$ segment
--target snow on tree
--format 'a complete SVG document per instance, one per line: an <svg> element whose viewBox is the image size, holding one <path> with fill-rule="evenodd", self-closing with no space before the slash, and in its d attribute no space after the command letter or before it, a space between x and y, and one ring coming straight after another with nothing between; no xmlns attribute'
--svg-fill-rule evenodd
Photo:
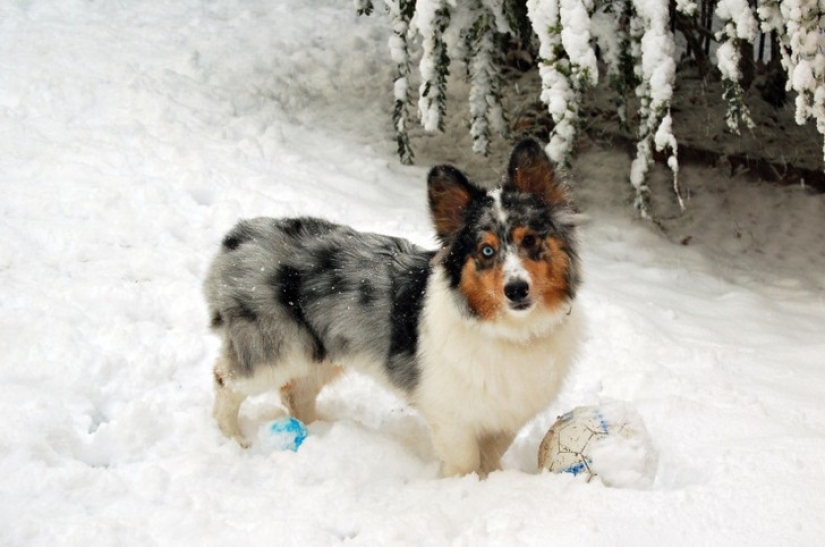
<svg viewBox="0 0 825 547"><path fill-rule="evenodd" d="M489 141L492 131L506 136L507 127L501 103L501 48L497 43L499 37L510 30L503 13L501 0L474 0L466 3L473 21L465 33L466 53L466 64L471 85L469 103L472 122L470 130L473 138L473 151L486 156L489 149Z"/></svg>
<svg viewBox="0 0 825 547"><path fill-rule="evenodd" d="M372 0L354 0L354 4L356 11L357 15L369 15L373 12L374 8Z"/></svg>
<svg viewBox="0 0 825 547"><path fill-rule="evenodd" d="M675 74L675 46L673 36L669 29L670 19L669 4L662 0L632 0L636 18L631 25L631 36L641 52L641 62L634 67L640 82L635 91L640 100L639 114L641 119L638 134L637 155L631 164L630 181L636 191L635 206L643 217L649 217L649 188L646 181L648 172L653 160L654 147L659 151L669 148L671 152L668 164L674 174L674 188L681 207L685 208L678 189L678 165L676 140L672 133L670 110ZM688 4L683 4L684 9L690 9Z"/></svg>
<svg viewBox="0 0 825 547"><path fill-rule="evenodd" d="M747 0L719 0L716 9L716 14L722 22L723 29L715 35L721 43L717 50L717 65L720 71L725 88L723 98L728 102L727 125L734 132L738 134L740 125L744 124L747 128L753 128L754 124L744 100L744 93L740 83L741 75L740 66L741 62L740 43L743 39L752 43L757 35L758 27L756 19L750 8Z"/></svg>
<svg viewBox="0 0 825 547"><path fill-rule="evenodd" d="M796 122L801 125L811 118L815 120L819 132L825 137L825 52L825 1L811 0L761 0L757 11L762 22L762 32L776 31L780 38L781 63L788 75L788 88L796 92ZM825 146L822 152L825 158Z"/></svg>
<svg viewBox="0 0 825 547"><path fill-rule="evenodd" d="M681 30L702 74L707 73L710 39L716 38L716 64L724 86L723 98L728 104L727 124L731 131L753 127L742 85L742 52L762 33L776 32L779 37L781 63L788 75L788 89L796 92L796 121L801 124L812 118L825 137L825 0L703 0L701 15L694 0L479 0L382 0L393 32L390 42L391 57L395 64L393 120L401 162L413 161L408 132L413 99L412 59L420 55L417 111L420 123L426 131L444 130L447 79L452 61L463 61L469 86L470 129L474 152L487 155L492 135L508 133L501 102L503 54L511 36L516 36L524 43L537 38L540 97L554 121L546 151L555 162L569 166L582 122L582 102L588 88L599 83L601 65L608 83L619 93L618 116L623 129L638 119L636 154L627 177L635 192L635 205L642 217L651 217L647 177L655 152L666 152L673 175L673 190L682 210L685 206L679 187L678 146L671 109L678 54L672 27ZM374 11L374 0L353 0L357 13L367 15ZM636 116L628 115L631 94L635 95ZM420 43L420 54L411 51Z"/></svg>
<svg viewBox="0 0 825 547"><path fill-rule="evenodd" d="M596 83L598 76L596 56L591 43L590 19L594 6L593 0L527 0L528 15L540 40L540 59L539 72L542 82L541 100L546 104L555 124L551 134L547 151L552 160L563 165L569 165L579 127L581 95L586 87Z"/></svg>
<svg viewBox="0 0 825 547"><path fill-rule="evenodd" d="M451 8L447 0L419 0L416 4L416 8L412 23L422 37L422 56L419 65L421 80L418 107L421 123L425 130L431 132L444 129L444 116L446 109L446 86L450 63L444 36L450 22Z"/></svg>
<svg viewBox="0 0 825 547"><path fill-rule="evenodd" d="M541 95L555 123L547 150L551 158L558 163L569 164L580 122L580 104L583 91L598 82L598 66L593 44L594 39L604 46L609 73L615 86L625 92L629 82L637 81L635 92L640 101L637 155L631 165L630 181L636 191L635 205L643 216L648 216L649 189L646 180L654 149L672 151L668 163L674 174L674 188L682 208L683 203L678 190L678 167L676 139L673 135L670 108L675 71L673 36L669 29L669 4L661 0L631 0L597 4L592 0L527 0L528 11L540 41L540 72L543 86ZM620 118L625 122L627 118L623 104L620 108ZM628 74L628 61L633 63L633 77Z"/></svg>
<svg viewBox="0 0 825 547"><path fill-rule="evenodd" d="M627 130L629 126L627 111L627 103L629 95L635 89L639 82L634 69L635 65L639 62L639 53L638 48L632 48L630 29L631 21L635 20L632 0L614 0L613 2L603 3L596 9L591 19L591 29L601 51L601 55L606 67L609 84L618 94L617 112L622 130Z"/></svg>
<svg viewBox="0 0 825 547"><path fill-rule="evenodd" d="M391 57L396 67L394 83L394 94L393 123L396 133L396 138L399 157L403 164L412 164L414 155L409 142L408 130L409 122L409 110L411 103L410 84L411 62L407 38L415 8L415 0L384 0L390 20L393 33L389 40ZM366 10L358 13L368 13Z"/></svg>

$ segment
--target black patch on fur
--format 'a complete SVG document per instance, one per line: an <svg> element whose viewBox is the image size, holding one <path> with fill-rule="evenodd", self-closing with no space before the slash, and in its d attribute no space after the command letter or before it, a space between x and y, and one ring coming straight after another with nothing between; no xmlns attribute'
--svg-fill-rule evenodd
<svg viewBox="0 0 825 547"><path fill-rule="evenodd" d="M317 251L317 266L316 270L320 273L331 272L338 269L340 266L338 258L338 251L332 247L325 247Z"/></svg>
<svg viewBox="0 0 825 547"><path fill-rule="evenodd" d="M533 247L526 250L528 258L533 261L537 262L543 259L545 251L543 244L539 243Z"/></svg>
<svg viewBox="0 0 825 547"><path fill-rule="evenodd" d="M313 359L317 362L323 361L328 354L319 335L308 321L304 310L302 290L303 286L303 278L301 272L296 267L285 265L274 275L273 284L277 289L278 302L290 311L295 321L306 329L313 342Z"/></svg>
<svg viewBox="0 0 825 547"><path fill-rule="evenodd" d="M239 299L236 299L237 304L232 315L233 318L241 319L246 321L253 322L257 321L258 317L256 312L249 306L244 302Z"/></svg>
<svg viewBox="0 0 825 547"><path fill-rule="evenodd" d="M501 195L502 208L507 212L510 223L514 226L524 226L538 232L555 232L555 227L552 214L552 208L538 196L513 190L505 191Z"/></svg>
<svg viewBox="0 0 825 547"><path fill-rule="evenodd" d="M461 280L461 273L467 258L475 253L478 242L478 234L485 228L478 225L484 213L492 204L492 199L486 196L472 202L466 212L466 222L464 226L456 235L443 264L448 275L451 288L457 288ZM490 226L486 229L495 229Z"/></svg>
<svg viewBox="0 0 825 547"><path fill-rule="evenodd" d="M578 286L581 280L578 271L578 267L579 259L578 255L571 245L565 240L562 246L562 250L568 255L570 261L570 265L568 268L566 278L566 294L571 301L574 298L577 292Z"/></svg>
<svg viewBox="0 0 825 547"><path fill-rule="evenodd" d="M337 226L322 219L307 217L294 218L280 219L276 221L276 227L282 231L285 235L295 238L304 237L312 237L322 235L333 231Z"/></svg>
<svg viewBox="0 0 825 547"><path fill-rule="evenodd" d="M224 323L223 317L219 311L214 311L211 320L210 324L211 328L216 329L220 328Z"/></svg>
<svg viewBox="0 0 825 547"><path fill-rule="evenodd" d="M359 297L358 301L360 305L367 307L371 306L377 301L377 291L372 282L365 278L360 281L359 288Z"/></svg>
<svg viewBox="0 0 825 547"><path fill-rule="evenodd" d="M418 324L424 301L424 296L431 267L429 261L433 255L427 255L425 261L409 268L395 279L392 291L391 322L391 336L388 361L387 365L390 377L394 383L403 389L411 391L417 383L420 375L418 368L409 366L416 356L418 344Z"/></svg>
<svg viewBox="0 0 825 547"><path fill-rule="evenodd" d="M303 228L304 221L300 218L295 218L293 219L286 219L282 220L279 224L279 228L287 235L293 237L299 237Z"/></svg>
<svg viewBox="0 0 825 547"><path fill-rule="evenodd" d="M340 294L347 291L347 278L343 273L339 250L331 246L322 248L317 251L317 264L314 270L315 275L327 279L328 288L331 294Z"/></svg>
<svg viewBox="0 0 825 547"><path fill-rule="evenodd" d="M228 251L232 251L235 250L243 244L253 239L256 235L254 229L242 222L234 227L224 238L222 242L223 248Z"/></svg>
<svg viewBox="0 0 825 547"><path fill-rule="evenodd" d="M451 247L443 262L444 267L448 276L450 287L454 289L459 286L461 278L461 272L466 260L472 252L472 246L467 244L468 242L466 237L459 237Z"/></svg>

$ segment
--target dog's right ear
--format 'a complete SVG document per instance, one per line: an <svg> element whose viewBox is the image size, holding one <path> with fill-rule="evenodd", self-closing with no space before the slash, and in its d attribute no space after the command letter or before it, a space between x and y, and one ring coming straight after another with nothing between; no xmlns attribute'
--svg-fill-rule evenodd
<svg viewBox="0 0 825 547"><path fill-rule="evenodd" d="M533 139L526 139L517 144L512 151L508 167L508 185L522 192L534 195L551 205L561 205L567 203L568 199L563 185L556 175L550 160L541 145Z"/></svg>
<svg viewBox="0 0 825 547"><path fill-rule="evenodd" d="M431 215L438 238L444 244L448 244L453 236L464 224L466 211L470 203L475 199L483 195L483 191L472 185L461 171L451 166L437 166L432 169L428 176L428 196Z"/></svg>

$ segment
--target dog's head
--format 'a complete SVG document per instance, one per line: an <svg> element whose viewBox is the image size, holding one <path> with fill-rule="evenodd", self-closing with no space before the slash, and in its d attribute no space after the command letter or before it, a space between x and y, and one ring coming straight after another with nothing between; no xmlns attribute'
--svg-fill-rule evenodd
<svg viewBox="0 0 825 547"><path fill-rule="evenodd" d="M443 246L437 258L445 272L450 286L471 316L486 322L517 323L531 317L559 316L568 313L579 282L578 259L575 248L575 217L564 185L556 175L548 158L539 144L532 140L524 140L513 149L504 181L499 187L488 191L472 184L461 171L449 165L432 168L428 178L429 205L437 235Z"/></svg>

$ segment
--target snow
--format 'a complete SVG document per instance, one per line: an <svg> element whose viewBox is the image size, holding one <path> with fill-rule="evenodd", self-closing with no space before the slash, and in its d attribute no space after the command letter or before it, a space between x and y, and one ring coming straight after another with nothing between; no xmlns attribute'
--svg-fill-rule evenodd
<svg viewBox="0 0 825 547"><path fill-rule="evenodd" d="M546 151L551 159L557 163L566 163L571 153L578 115L575 91L569 78L559 70L562 65L569 69L569 64L560 58L559 49L563 47L560 34L557 30L560 18L560 6L557 0L527 0L526 6L529 18L539 40L539 72L542 84L541 101L546 104L553 119L554 125Z"/></svg>
<svg viewBox="0 0 825 547"><path fill-rule="evenodd" d="M582 78L591 86L598 82L598 69L595 52L591 46L592 38L590 30L591 23L590 14L593 10L593 2L586 0L560 0L558 9L559 13L559 22L561 26L561 42L567 55L583 74Z"/></svg>
<svg viewBox="0 0 825 547"><path fill-rule="evenodd" d="M715 10L715 15L722 20L725 28L724 33L732 38L734 37L753 42L757 35L758 24L754 13L746 0L723 0L718 3Z"/></svg>
<svg viewBox="0 0 825 547"><path fill-rule="evenodd" d="M598 71L595 52L592 46L591 21L590 16L594 9L592 2L579 0L527 0L526 5L529 19L540 43L539 54L540 59L539 68L542 84L541 100L546 104L554 122L546 152L554 162L564 165L569 165L579 126L579 106L584 89L598 82Z"/></svg>
<svg viewBox="0 0 825 547"><path fill-rule="evenodd" d="M608 435L594 438L592 446L587 448L592 461L591 468L598 474L598 478L605 484L616 487L629 488L649 488L655 478L656 466L656 452L650 439L643 420L634 409L625 403L613 403L607 402L596 407L601 418L608 426Z"/></svg>
<svg viewBox="0 0 825 547"><path fill-rule="evenodd" d="M758 8L757 12L763 21L762 28L763 32L774 29L783 35L781 43L782 65L789 75L789 88L796 92L796 121L800 126L810 118L814 118L820 134L825 128L825 102L825 92L818 91L824 87L825 63L825 38L820 27L818 0L788 0L778 4L766 3Z"/></svg>
<svg viewBox="0 0 825 547"><path fill-rule="evenodd" d="M421 76L420 95L418 103L418 110L422 126L429 132L434 132L442 126L442 122L445 98L442 80L443 76L439 72L439 62L448 46L448 32L450 11L446 0L426 0L416 4L416 9L411 24L422 37L422 50L419 68ZM452 42L454 47L458 37L454 36Z"/></svg>
<svg viewBox="0 0 825 547"><path fill-rule="evenodd" d="M659 226L634 220L625 179L630 160L618 151L585 144L573 167L576 197L587 216L583 261L586 280L579 303L590 324L583 354L558 401L525 427L504 460L504 470L481 482L476 476L443 480L420 416L366 378L350 374L322 394L319 421L297 453L242 448L222 437L211 417L211 366L219 344L210 333L200 283L223 234L240 217L310 214L432 245L423 180L429 165L452 161L488 182L496 179L505 165L501 148L485 159L472 156L469 135L413 136L419 165L402 167L396 159L390 115L394 66L387 46L391 30L383 17L356 18L351 1L241 0L117 3L69 0L17 1L0 6L0 211L0 334L3 351L0 408L0 544L6 546L69 545L549 545L818 545L825 536L825 407L822 403L825 308L825 198L794 189L751 183L710 169L682 168L679 179L688 198L686 213L662 217ZM620 400L642 416L659 457L655 482L647 489L612 488L535 470L538 444L557 415L580 405ZM273 398L262 397L245 406L242 426L251 433L281 412ZM654 166L650 185L670 186L670 174Z"/></svg>

